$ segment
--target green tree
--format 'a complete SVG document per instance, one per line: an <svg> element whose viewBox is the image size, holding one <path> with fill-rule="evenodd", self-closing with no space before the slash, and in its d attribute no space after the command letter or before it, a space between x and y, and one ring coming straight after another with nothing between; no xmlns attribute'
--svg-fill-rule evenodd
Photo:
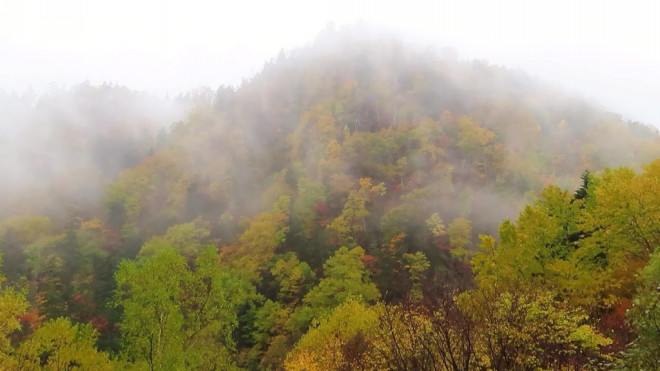
<svg viewBox="0 0 660 371"><path fill-rule="evenodd" d="M111 370L115 369L107 353L98 351L95 346L98 334L90 324L72 324L67 318L59 318L48 321L22 342L16 351L15 366L17 370Z"/></svg>
<svg viewBox="0 0 660 371"><path fill-rule="evenodd" d="M449 225L447 229L447 233L449 237L449 242L452 248L451 253L455 258L462 258L468 255L470 253L467 249L472 243L472 223L468 218L458 217L453 220Z"/></svg>
<svg viewBox="0 0 660 371"><path fill-rule="evenodd" d="M0 251L3 255L3 260L5 263L4 271L5 275L10 281L14 281L26 274L26 265L28 257L26 253L26 247L43 239L47 238L53 233L54 229L51 221L48 217L36 215L24 215L9 218L0 222Z"/></svg>
<svg viewBox="0 0 660 371"><path fill-rule="evenodd" d="M144 235L154 235L183 216L188 196L188 190L193 181L193 168L186 153L179 148L170 147L164 150L147 157L137 166L121 172L114 183L109 186L105 202L109 221L113 228L120 229L123 236L129 238Z"/></svg>
<svg viewBox="0 0 660 371"><path fill-rule="evenodd" d="M252 339L259 354L261 356L268 351L272 344L278 344L278 342L274 341L276 337L280 336L288 339L286 328L286 324L291 310L284 308L279 302L275 302L269 299L264 302L264 305L256 311L253 324ZM283 357L283 354L275 355L271 353L268 358L274 358L279 359L280 363ZM271 363L271 361L264 362L264 357L262 357L261 364Z"/></svg>
<svg viewBox="0 0 660 371"><path fill-rule="evenodd" d="M633 307L625 314L635 330L637 337L624 352L622 361L618 368L629 370L647 370L660 369L660 249L656 249L649 262L642 270L640 274L640 286L633 300Z"/></svg>
<svg viewBox="0 0 660 371"><path fill-rule="evenodd" d="M314 273L306 262L300 262L294 253L288 253L275 260L270 272L275 278L279 284L279 291L277 296L278 302L297 304L299 298L305 295L313 283L315 278Z"/></svg>
<svg viewBox="0 0 660 371"><path fill-rule="evenodd" d="M370 280L370 275L366 269L362 260L364 256L364 250L359 246L351 249L344 247L339 248L334 255L327 260L323 266L323 270L324 276L314 288L304 297L303 302L312 308L315 315L321 317L342 303L350 296L358 297L367 302L372 302L376 300L380 297L380 293L374 283Z"/></svg>
<svg viewBox="0 0 660 371"><path fill-rule="evenodd" d="M341 215L336 218L328 225L328 229L336 233L339 243L354 241L356 232L366 232L366 218L370 213L367 209L367 204L373 197L382 196L387 192L383 182L373 186L371 178L361 178L359 182L360 186L358 190L351 191L345 204Z"/></svg>
<svg viewBox="0 0 660 371"><path fill-rule="evenodd" d="M296 235L304 240L311 240L314 234L315 230L319 227L318 222L320 210L318 208L326 199L326 190L322 183L305 178L301 178L298 183L298 195L293 203L291 215L292 229Z"/></svg>
<svg viewBox="0 0 660 371"><path fill-rule="evenodd" d="M583 230L592 216L587 208L583 208L583 200L574 200L572 194L551 185L542 191L539 199L532 205L525 207L516 222L505 221L499 228L500 242L497 246L493 238L485 236L481 237L480 251L472 261L473 269L476 274L477 280L494 282L507 288L521 286L544 288L549 291L561 293L558 297L567 303L579 306L591 314L609 307L617 300L615 294L621 285L614 276L612 251L606 246L613 241L598 243Z"/></svg>
<svg viewBox="0 0 660 371"><path fill-rule="evenodd" d="M172 247L181 253L187 260L192 262L202 251L204 244L210 233L207 224L200 217L192 222L171 226L164 235L153 237L143 245L139 253L140 256L151 256L163 248Z"/></svg>
<svg viewBox="0 0 660 371"><path fill-rule="evenodd" d="M189 268L184 258L171 248L162 249L150 258L140 258L137 262L122 261L116 274L117 287L116 296L117 303L123 310L121 328L124 345L124 355L127 359L145 363L152 369L166 370L185 368L208 369L231 367L231 355L235 345L231 335L237 324L237 309L247 301L252 289L247 283L239 279L232 270L221 267L215 249L209 247L197 258L194 271Z"/></svg>
<svg viewBox="0 0 660 371"><path fill-rule="evenodd" d="M427 272L430 267L430 263L424 253L418 251L413 254L404 254L403 256L406 262L405 267L409 274L412 284L411 293L411 297L415 299L419 299L422 297L421 282L425 277Z"/></svg>

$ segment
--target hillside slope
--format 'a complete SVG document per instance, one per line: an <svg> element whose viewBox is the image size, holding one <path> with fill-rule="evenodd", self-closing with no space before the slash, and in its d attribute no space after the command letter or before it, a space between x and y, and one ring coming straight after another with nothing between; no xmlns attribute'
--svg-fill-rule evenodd
<svg viewBox="0 0 660 371"><path fill-rule="evenodd" d="M394 39L365 38L357 40L342 34L321 36L313 46L289 52L266 64L263 71L237 89L221 88L209 104L200 106L184 121L173 126L168 146L121 176L114 186L118 200L110 200L114 211L126 197L139 199L140 217L123 220L145 228L146 236L162 232L173 222L189 221L200 215L216 224L222 214L237 221L268 209L279 193L299 197L301 181L316 182L325 190L326 218L337 216L350 192L356 189L360 178L370 177L375 184L383 181L388 193L372 205L381 214L371 220L367 229L377 232L381 215L411 202L421 219L437 211L445 221L461 216L471 219L477 231L493 232L502 219L516 215L521 205L547 184L575 187L583 170L595 171L610 166L631 166L635 168L660 156L660 138L654 130L623 123L619 117L554 91L518 72L476 61L455 61L409 47ZM167 180L158 184L158 190L141 193L129 184L136 175ZM162 202L148 204L147 198L168 199Z"/></svg>
<svg viewBox="0 0 660 371"><path fill-rule="evenodd" d="M10 181L0 185L0 247L5 284L0 292L7 304L0 361L3 368L54 361L60 351L76 363L124 370L132 366L156 369L282 369L326 368L423 369L452 355L467 368L516 369L525 364L548 369L607 363L635 337L632 328L643 329L643 314L626 326L625 312L635 297L651 300L647 289L656 284L654 265L646 266L644 286L637 283L636 273L649 261L657 261L657 193L660 139L657 131L568 96L521 73L480 61L465 61L409 46L390 37L327 31L310 46L283 53L238 88L221 87L214 93L203 90L163 103L165 112L140 108L149 99L125 88L83 86L27 104L5 105L27 125L12 132L5 171ZM89 350L80 354L47 347L58 333L68 334L68 346ZM153 130L188 106L188 115L164 131ZM653 353L653 345L640 344L627 355L636 361L634 351Z"/></svg>

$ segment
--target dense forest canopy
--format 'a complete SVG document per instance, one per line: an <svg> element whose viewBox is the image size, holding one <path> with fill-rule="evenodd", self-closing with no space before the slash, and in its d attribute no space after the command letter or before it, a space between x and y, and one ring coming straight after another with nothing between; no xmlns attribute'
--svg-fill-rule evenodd
<svg viewBox="0 0 660 371"><path fill-rule="evenodd" d="M389 36L326 30L309 46L282 53L240 86L197 91L163 100L116 85L82 85L37 96L0 95L0 111L12 124L1 141L0 244L3 277L0 292L0 364L2 369L285 369L294 370L341 369L652 369L660 367L660 338L657 288L660 280L660 136L656 130L569 96L518 71L411 46Z"/></svg>

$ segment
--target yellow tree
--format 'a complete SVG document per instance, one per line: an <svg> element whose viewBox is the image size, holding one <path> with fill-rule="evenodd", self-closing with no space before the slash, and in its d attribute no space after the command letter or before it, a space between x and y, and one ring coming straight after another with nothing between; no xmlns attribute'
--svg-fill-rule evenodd
<svg viewBox="0 0 660 371"><path fill-rule="evenodd" d="M271 211L258 214L250 224L246 231L241 234L236 242L223 248L221 254L225 260L232 266L238 269L251 280L258 281L260 272L266 269L268 262L272 260L275 255L275 250L285 241L287 233L289 229L288 223L289 219L290 196L280 196L279 200L273 207Z"/></svg>
<svg viewBox="0 0 660 371"><path fill-rule="evenodd" d="M373 186L371 178L361 178L359 182L360 189L351 191L345 204L341 215L336 218L328 225L328 229L335 233L339 243L343 243L355 240L355 234L359 232L365 232L367 228L366 223L366 217L370 214L367 208L367 203L375 197L383 196L387 191L383 182Z"/></svg>
<svg viewBox="0 0 660 371"><path fill-rule="evenodd" d="M459 308L470 316L475 326L474 346L477 358L484 369L511 370L561 369L577 364L585 364L592 360L604 360L608 358L600 353L600 347L611 344L611 340L596 331L589 325L588 316L578 309L573 309L555 301L551 292L520 290L512 288L504 289L486 284L481 284L478 288L461 294L458 300Z"/></svg>
<svg viewBox="0 0 660 371"><path fill-rule="evenodd" d="M449 237L449 243L452 248L451 255L456 258L461 258L467 256L470 252L466 249L472 244L472 224L469 219L462 217L457 217L449 225L447 229L447 233Z"/></svg>
<svg viewBox="0 0 660 371"><path fill-rule="evenodd" d="M358 300L350 298L340 306L333 310L327 318L322 319L304 335L289 354L284 365L287 370L295 371L312 370L316 369L321 370L363 369L369 365L367 354L369 348L368 341L370 334L378 326L378 315L374 310L366 306Z"/></svg>
<svg viewBox="0 0 660 371"><path fill-rule="evenodd" d="M6 369L10 369L14 363L12 357L13 351L9 337L13 333L22 327L17 317L25 313L28 307L28 302L26 301L24 293L19 292L12 288L4 286L5 277L0 272L0 364L0 368Z"/></svg>

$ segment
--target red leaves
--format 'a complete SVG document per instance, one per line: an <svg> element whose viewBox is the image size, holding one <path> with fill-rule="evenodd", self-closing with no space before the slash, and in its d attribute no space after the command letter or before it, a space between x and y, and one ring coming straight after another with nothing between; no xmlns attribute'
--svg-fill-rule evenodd
<svg viewBox="0 0 660 371"><path fill-rule="evenodd" d="M93 301L91 302L86 301L84 296L81 294L75 294L72 299L77 304L75 307L77 311L72 316L76 321L89 323L100 332L106 329L109 323L108 319L104 316L100 315L95 315L96 313L97 303Z"/></svg>
<svg viewBox="0 0 660 371"><path fill-rule="evenodd" d="M106 329L109 323L108 319L104 316L96 316L98 317L93 317L90 322L93 327L99 331L102 331Z"/></svg>
<svg viewBox="0 0 660 371"><path fill-rule="evenodd" d="M326 215L327 213L327 204L325 201L321 201L315 205L314 210L318 216L322 217Z"/></svg>
<svg viewBox="0 0 660 371"><path fill-rule="evenodd" d="M377 257L369 254L365 254L361 259L362 263L366 266L364 267L373 274L377 274L381 272L380 271L376 266L378 259Z"/></svg>
<svg viewBox="0 0 660 371"><path fill-rule="evenodd" d="M33 331L39 327L40 327L42 323L46 316L42 316L37 313L36 309L31 309L30 311L22 315L16 317L24 329L27 325Z"/></svg>
<svg viewBox="0 0 660 371"><path fill-rule="evenodd" d="M440 250L443 250L448 251L452 249L453 249L453 247L449 245L448 240L447 242L445 238L444 240L438 240L437 245Z"/></svg>
<svg viewBox="0 0 660 371"><path fill-rule="evenodd" d="M605 351L610 352L615 352L624 348L628 342L632 340L631 334L631 330L627 324L625 316L628 309L632 308L632 303L630 299L625 298L621 298L610 312L607 313L601 318L599 326L613 341L613 342L610 346L606 347Z"/></svg>
<svg viewBox="0 0 660 371"><path fill-rule="evenodd" d="M378 261L378 258L374 256L369 254L365 254L361 259L362 263L366 266L368 267L374 264Z"/></svg>

